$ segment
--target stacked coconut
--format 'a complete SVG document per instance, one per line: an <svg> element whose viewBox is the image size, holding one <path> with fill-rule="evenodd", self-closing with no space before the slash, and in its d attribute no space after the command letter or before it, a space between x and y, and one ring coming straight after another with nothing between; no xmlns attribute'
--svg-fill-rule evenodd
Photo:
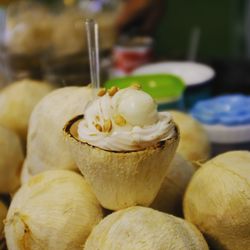
<svg viewBox="0 0 250 250"><path fill-rule="evenodd" d="M0 90L0 165L0 249L4 249L3 238L3 219L5 219L10 198L10 195L13 195L20 186L20 174L25 155L26 141L29 119L32 111L36 104L48 93L53 90L53 87L49 84L42 82L27 79L15 82Z"/></svg>
<svg viewBox="0 0 250 250"><path fill-rule="evenodd" d="M15 194L11 202L5 222L5 233L8 249L13 250L29 249L34 250L71 250L75 249L100 250L128 250L209 249L204 237L213 249L249 249L250 243L249 199L250 169L250 152L233 152L225 154L204 163L208 159L210 152L209 144L206 136L200 125L190 117L182 113L171 112L180 129L180 142L177 151L165 174L158 185L160 189L154 195L154 199L149 204L137 203L127 205L121 202L110 212L111 206L105 206L105 197L100 197L96 192L96 188L79 173L79 163L69 149L62 130L65 124L73 117L82 113L92 96L89 87L66 87L52 92L44 97L35 107L30 118L27 143L27 153L21 176L22 185ZM8 137L9 149L13 154L8 157L11 166L11 159L20 158L19 162L23 161L23 154L20 150L21 146L8 133ZM99 190L105 189L105 185L110 181L110 200L120 200L111 196L117 192L111 178L106 175L106 183L97 183ZM96 171L96 179L102 179L103 171ZM14 183L15 177L7 182L13 184L12 193L18 185ZM183 217L182 203L185 191L184 208L185 221ZM124 191L124 197L131 197L135 194L130 193ZM149 187L144 186L143 193L146 197ZM12 169L16 169L16 177L20 165L16 164ZM7 211L3 208L3 219ZM197 166L201 167L195 174ZM168 156L172 158L174 151ZM15 143L20 146L16 149ZM155 166L157 170L157 161ZM128 187L130 182L128 178Z"/></svg>

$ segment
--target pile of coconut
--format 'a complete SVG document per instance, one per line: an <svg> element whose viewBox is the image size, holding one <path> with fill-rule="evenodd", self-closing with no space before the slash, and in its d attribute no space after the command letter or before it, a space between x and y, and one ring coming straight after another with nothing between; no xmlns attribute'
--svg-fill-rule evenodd
<svg viewBox="0 0 250 250"><path fill-rule="evenodd" d="M153 198L146 204L135 199L137 190L133 190L128 186L135 185L129 177L123 187L124 197L133 203L120 203L113 206L106 206L110 201L106 201L110 197L111 202L115 202L116 186L110 173L104 170L98 171L92 179L96 186L81 174L82 165L75 158L63 131L65 124L73 117L83 113L92 96L91 88L85 87L67 87L54 90L48 83L26 80L11 84L0 92L0 192L3 198L0 204L0 220L1 242L0 249L19 250L166 250L205 250L210 249L221 250L250 250L250 152L246 151L228 152L210 159L210 145L206 134L201 125L187 114L175 111L170 112L180 131L180 139L178 148L165 174L158 183L159 187ZM138 178L136 184L145 197L151 194L150 187L141 185L143 180ZM96 191L105 188L110 184L109 197L100 196ZM9 202L6 198L7 193L11 197ZM105 174L105 182L100 182Z"/></svg>

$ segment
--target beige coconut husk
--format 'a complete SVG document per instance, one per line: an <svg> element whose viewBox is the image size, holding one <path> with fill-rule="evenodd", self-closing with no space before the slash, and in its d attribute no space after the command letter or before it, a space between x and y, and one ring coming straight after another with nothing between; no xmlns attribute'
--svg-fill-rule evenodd
<svg viewBox="0 0 250 250"><path fill-rule="evenodd" d="M117 210L138 204L147 206L152 202L160 188L161 184L178 145L179 135L177 127L175 135L171 138L163 142L161 142L155 147L150 147L144 150L133 152L117 152L107 151L90 145L79 140L76 131L79 122L84 116L79 116L69 121L64 128L65 136L75 161L81 172L89 183L102 206L111 210Z"/></svg>
<svg viewBox="0 0 250 250"><path fill-rule="evenodd" d="M1 105L0 114L0 124L11 129L17 133L25 144L26 138L27 134L29 119L32 111L36 104L48 93L53 90L52 86L46 83L32 80L26 79L11 84L4 88L0 93L0 107Z"/></svg>
<svg viewBox="0 0 250 250"><path fill-rule="evenodd" d="M157 195L150 207L157 210L175 215L182 216L182 202L185 191L189 182L195 171L195 169L191 163L184 159L181 155L177 153L174 158L169 167L165 178Z"/></svg>
<svg viewBox="0 0 250 250"><path fill-rule="evenodd" d="M26 162L26 160L24 160L24 164L23 164L20 176L21 185L23 185L29 181L29 179L36 175L33 175L31 174L28 168L28 166ZM71 170L74 171L76 173L80 174L80 172L78 168L74 169L76 170ZM51 169L53 169L52 167Z"/></svg>
<svg viewBox="0 0 250 250"><path fill-rule="evenodd" d="M194 163L197 162L205 162L210 157L211 151L211 146L206 132L200 123L193 118L189 115L182 112L176 111L170 111L171 115L172 115L174 120L179 127L180 131L180 142L177 151L179 153L189 161Z"/></svg>
<svg viewBox="0 0 250 250"><path fill-rule="evenodd" d="M14 132L4 127L0 126L0 193L11 193L15 191L19 187L20 183L19 177L24 158L21 144L20 139Z"/></svg>
<svg viewBox="0 0 250 250"><path fill-rule="evenodd" d="M29 171L28 167L26 163L26 160L24 160L24 164L23 164L20 176L21 185L22 185L28 182L29 180L32 176Z"/></svg>
<svg viewBox="0 0 250 250"><path fill-rule="evenodd" d="M184 200L184 210L185 218L196 225L207 238L212 248L212 249L239 250L244 250L249 249L250 245L250 151L232 151L220 155L205 163L194 175L188 187Z"/></svg>
<svg viewBox="0 0 250 250"><path fill-rule="evenodd" d="M85 107L92 97L92 93L90 87L66 87L54 91L48 95L37 105L32 114L30 121L28 135L28 142L26 162L27 167L31 175L34 175L46 170L57 169L65 169L76 170L77 168L74 162L63 137L63 133L62 130L65 124L69 119L78 114L84 112Z"/></svg>
<svg viewBox="0 0 250 250"><path fill-rule="evenodd" d="M208 250L208 247L201 233L191 224L182 219L149 208L141 207L132 207L127 209L121 210L110 215L103 219L94 229L86 242L84 249L87 250L162 250Z"/></svg>
<svg viewBox="0 0 250 250"><path fill-rule="evenodd" d="M93 227L101 220L103 216L102 209L88 184L82 176L71 171L63 170L53 170L42 173L31 178L27 183L23 185L15 195L11 203L7 216L5 224L5 233L8 249L37 250L80 250L84 244Z"/></svg>

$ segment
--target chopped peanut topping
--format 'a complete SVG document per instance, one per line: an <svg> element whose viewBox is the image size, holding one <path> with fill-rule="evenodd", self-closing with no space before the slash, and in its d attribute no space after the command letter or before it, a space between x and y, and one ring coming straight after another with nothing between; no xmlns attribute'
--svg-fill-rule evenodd
<svg viewBox="0 0 250 250"><path fill-rule="evenodd" d="M127 122L126 121L124 117L120 115L115 115L114 118L115 123L119 126L125 126Z"/></svg>
<svg viewBox="0 0 250 250"><path fill-rule="evenodd" d="M106 93L106 89L105 88L101 88L98 93L97 95L100 96L100 97L105 95Z"/></svg>
<svg viewBox="0 0 250 250"><path fill-rule="evenodd" d="M100 124L95 124L95 128L99 131L102 132L102 128Z"/></svg>
<svg viewBox="0 0 250 250"><path fill-rule="evenodd" d="M130 86L130 87L134 89L139 90L141 89L141 85L139 83L135 83Z"/></svg>
<svg viewBox="0 0 250 250"><path fill-rule="evenodd" d="M108 90L109 96L111 96L111 97L115 95L119 89L118 87L114 86L112 88Z"/></svg>
<svg viewBox="0 0 250 250"><path fill-rule="evenodd" d="M112 129L112 122L109 118L108 120L105 120L104 123L103 128L103 132L110 132Z"/></svg>

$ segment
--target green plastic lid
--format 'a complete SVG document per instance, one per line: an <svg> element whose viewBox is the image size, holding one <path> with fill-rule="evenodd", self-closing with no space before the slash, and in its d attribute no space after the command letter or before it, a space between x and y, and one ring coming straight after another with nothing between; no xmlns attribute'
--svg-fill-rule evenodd
<svg viewBox="0 0 250 250"><path fill-rule="evenodd" d="M185 89L185 85L183 81L178 77L174 75L166 74L153 74L151 75L131 76L119 78L114 78L110 80L109 80L103 85L107 88L109 88L113 86L116 86L122 89L123 88L129 87L131 85L135 83L139 83L144 91L151 95L157 102L171 99L176 99L181 97Z"/></svg>

